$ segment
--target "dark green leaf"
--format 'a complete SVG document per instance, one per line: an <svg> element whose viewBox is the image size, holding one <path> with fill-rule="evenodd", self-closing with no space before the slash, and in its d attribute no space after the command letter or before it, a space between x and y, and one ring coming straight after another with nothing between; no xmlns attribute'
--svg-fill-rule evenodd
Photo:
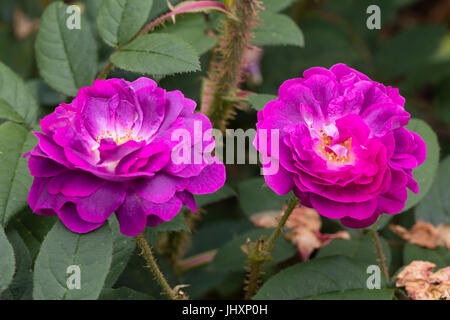
<svg viewBox="0 0 450 320"><path fill-rule="evenodd" d="M440 149L436 134L428 124L422 120L418 119L411 119L409 123L406 127L409 130L416 133L426 142L427 154L425 162L413 171L413 177L418 183L419 189L419 193L415 194L408 189L408 197L405 206L401 212L403 212L413 207L427 194L430 189L436 175L439 162L439 155Z"/></svg>
<svg viewBox="0 0 450 320"><path fill-rule="evenodd" d="M115 52L111 57L111 61L120 68L130 71L155 75L166 75L178 73L196 71L200 69L199 57L193 48L183 40L173 35L161 34L150 34L141 36L136 39L122 48L119 52Z"/></svg>
<svg viewBox="0 0 450 320"><path fill-rule="evenodd" d="M13 278L15 270L15 258L13 249L5 234L3 227L0 224L0 250L1 254L0 265L0 292L6 289L10 284Z"/></svg>
<svg viewBox="0 0 450 320"><path fill-rule="evenodd" d="M441 247L436 249L429 249L417 246L410 243L406 243L404 248L403 257L403 262L406 266L413 261L416 260L428 261L436 264L437 268L442 268L446 267L450 265L450 253L445 247Z"/></svg>
<svg viewBox="0 0 450 320"><path fill-rule="evenodd" d="M190 232L190 230L186 222L184 215L182 211L180 211L172 220L163 222L163 223L154 227L150 227L150 231L153 232L169 232L186 231Z"/></svg>
<svg viewBox="0 0 450 320"><path fill-rule="evenodd" d="M373 290L363 289L356 289L352 290L347 290L340 292L327 293L308 298L305 300L392 300L394 297L394 289L377 289Z"/></svg>
<svg viewBox="0 0 450 320"><path fill-rule="evenodd" d="M121 45L129 41L141 28L147 20L153 4L153 0L104 0L101 5L97 19L97 23L99 34L108 45L113 46Z"/></svg>
<svg viewBox="0 0 450 320"><path fill-rule="evenodd" d="M42 77L52 88L68 96L75 96L81 87L92 85L97 69L97 61L96 44L93 36L91 32L89 24L82 14L81 18L80 29L69 29L66 24L70 14L66 13L67 5L58 1L49 5L42 16L36 41L36 57L39 70Z"/></svg>
<svg viewBox="0 0 450 320"><path fill-rule="evenodd" d="M104 289L101 293L99 300L147 300L151 299L151 297L145 294L126 287L122 287L120 288L114 289L110 288Z"/></svg>
<svg viewBox="0 0 450 320"><path fill-rule="evenodd" d="M403 30L390 39L385 41L376 55L376 61L380 69L389 77L394 77L411 72L431 61L432 56L436 53L440 42L445 34L445 30L444 26L434 25L421 25L409 29Z"/></svg>
<svg viewBox="0 0 450 320"><path fill-rule="evenodd" d="M249 179L239 184L238 189L239 197L239 201L242 209L247 216L251 216L253 214L264 211L275 210L282 210L282 205L289 200L289 194L284 196L279 196L268 187L265 182L263 177Z"/></svg>
<svg viewBox="0 0 450 320"><path fill-rule="evenodd" d="M223 187L214 193L210 194L200 195L194 195L197 206L200 208L205 206L211 204L236 196L236 192L230 187L226 185L223 186Z"/></svg>
<svg viewBox="0 0 450 320"><path fill-rule="evenodd" d="M188 43L194 48L198 55L202 55L213 47L217 41L215 37L208 36L207 33L208 25L203 15L187 15L184 17L177 18L176 23L174 24L170 24L166 27L161 29L160 33L166 33L177 36L182 39Z"/></svg>
<svg viewBox="0 0 450 320"><path fill-rule="evenodd" d="M349 257L356 261L370 265L377 265L378 263L377 259L378 259L375 246L372 239L369 235L365 235L361 237L349 240L337 239L333 240L332 242L321 249L316 257L324 257L336 255L341 255ZM389 246L387 242L381 237L382 248L386 258L386 263L389 267L391 259L391 254Z"/></svg>
<svg viewBox="0 0 450 320"><path fill-rule="evenodd" d="M282 300L291 299L308 299L319 298L324 295L335 294L346 295L349 290L363 289L368 291L372 291L367 288L367 281L370 274L366 273L367 265L359 263L349 258L342 256L333 256L329 257L318 258L297 264L283 270L268 280L262 287L254 298L257 299L278 299ZM381 288L385 286L382 275L381 277Z"/></svg>
<svg viewBox="0 0 450 320"><path fill-rule="evenodd" d="M41 249L35 263L33 287L33 298L37 300L47 299L50 300L63 300L96 299L99 297L109 270L112 258L112 239L111 230L107 224L98 229L86 234L77 234L70 231L61 223L57 222L50 231L42 244ZM67 281L70 274L66 274L67 268L72 265L79 266L80 270L81 281L80 289L68 289L67 285Z"/></svg>
<svg viewBox="0 0 450 320"><path fill-rule="evenodd" d="M21 79L10 69L7 66L0 62L0 100L0 118L2 118L20 122L25 122L31 125L35 122L38 111L38 105L31 93L29 89ZM5 117L9 114L9 118Z"/></svg>
<svg viewBox="0 0 450 320"><path fill-rule="evenodd" d="M15 300L32 300L32 260L28 249L18 232L13 229L7 231L8 238L14 250L17 269L14 275L13 280L8 289L5 290L2 294L2 299Z"/></svg>
<svg viewBox="0 0 450 320"><path fill-rule="evenodd" d="M110 270L106 279L104 287L108 288L113 286L125 268L129 260L135 249L136 245L132 237L126 236L120 233L119 224L117 219L114 215L109 218L109 224L111 229L113 240L113 250L111 266Z"/></svg>
<svg viewBox="0 0 450 320"><path fill-rule="evenodd" d="M251 43L258 46L271 45L291 45L303 47L304 45L304 37L302 32L295 22L285 15L267 11L268 12L260 12L260 17L262 20L261 25L256 26L254 30L254 38Z"/></svg>
<svg viewBox="0 0 450 320"><path fill-rule="evenodd" d="M0 119L7 120L20 123L24 122L24 119L4 100L0 98Z"/></svg>
<svg viewBox="0 0 450 320"><path fill-rule="evenodd" d="M440 164L436 178L430 190L416 208L415 213L417 218L435 225L438 225L442 223L446 224L450 224L450 189L447 184L450 180L450 156L447 156Z"/></svg>
<svg viewBox="0 0 450 320"><path fill-rule="evenodd" d="M28 192L32 183L32 179L27 164L27 160L23 158L24 153L30 150L36 145L37 141L36 137L30 132L20 125L10 122L6 122L0 126L0 163L2 164L0 167L0 224L6 226L11 218L26 207L27 203Z"/></svg>

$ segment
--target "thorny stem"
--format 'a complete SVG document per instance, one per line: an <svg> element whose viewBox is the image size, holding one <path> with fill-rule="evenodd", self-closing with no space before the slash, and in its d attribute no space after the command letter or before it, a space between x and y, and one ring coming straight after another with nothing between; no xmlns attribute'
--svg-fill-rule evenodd
<svg viewBox="0 0 450 320"><path fill-rule="evenodd" d="M382 271L388 282L390 282L390 278L388 270L386 263L386 259L384 254L383 251L380 239L377 231L372 229L368 229L373 239L378 257L378 261Z"/></svg>
<svg viewBox="0 0 450 320"><path fill-rule="evenodd" d="M270 251L272 251L276 240L282 231L286 222L296 206L297 206L298 202L298 198L294 197L290 202L279 222L278 225L274 231L268 239L265 244L265 248Z"/></svg>
<svg viewBox="0 0 450 320"><path fill-rule="evenodd" d="M267 240L266 242L261 238L255 243L247 243L243 250L248 254L247 263L248 275L246 281L246 289L245 299L249 300L256 294L259 289L261 281L260 277L263 272L263 268L262 267L264 262L273 260L270 255L274 248L275 243L282 231L286 222L296 206L298 205L298 198L294 197L288 205L276 228Z"/></svg>
<svg viewBox="0 0 450 320"><path fill-rule="evenodd" d="M142 250L141 253L147 263L147 267L151 270L156 280L162 289L164 294L165 294L172 300L182 300L186 298L181 295L173 289L171 287L161 271L158 266L155 257L153 256L151 248L143 232L135 237L136 242L140 249Z"/></svg>
<svg viewBox="0 0 450 320"><path fill-rule="evenodd" d="M249 42L253 36L252 31L256 24L258 19L258 13L257 8L261 8L258 0L235 0L234 9L233 14L238 18L225 17L220 35L216 46L213 50L208 72L208 77L205 81L203 86L201 102L201 111L209 117L214 128L218 128L224 131L226 127L226 122L233 117L239 85L242 80L244 58L244 54L247 49L251 47Z"/></svg>

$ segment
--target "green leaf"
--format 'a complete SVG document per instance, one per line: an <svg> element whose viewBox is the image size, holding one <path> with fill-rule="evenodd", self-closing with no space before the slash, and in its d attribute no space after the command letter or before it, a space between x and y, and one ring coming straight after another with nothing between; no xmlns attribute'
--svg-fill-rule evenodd
<svg viewBox="0 0 450 320"><path fill-rule="evenodd" d="M254 109L258 111L263 109L267 103L273 100L277 100L277 96L268 94L252 94L247 96L247 98L249 102Z"/></svg>
<svg viewBox="0 0 450 320"><path fill-rule="evenodd" d="M403 255L403 261L404 265L407 265L413 261L416 260L428 261L436 264L437 268L442 268L446 267L450 265L450 253L445 247L441 247L436 249L429 249L417 246L410 243L406 243L404 248Z"/></svg>
<svg viewBox="0 0 450 320"><path fill-rule="evenodd" d="M241 208L247 216L260 212L274 210L282 210L282 205L289 200L289 194L284 196L279 196L268 187L265 183L264 178L259 177L246 180L238 185L239 200Z"/></svg>
<svg viewBox="0 0 450 320"><path fill-rule="evenodd" d="M104 0L101 5L97 19L97 25L99 33L102 38L108 45L113 46L121 45L129 41L141 28L147 20L153 4L153 0Z"/></svg>
<svg viewBox="0 0 450 320"><path fill-rule="evenodd" d="M418 205L415 210L416 219L417 218L435 225L443 224L450 224L450 189L448 186L448 182L450 179L450 156L447 156L440 164L436 178L430 190Z"/></svg>
<svg viewBox="0 0 450 320"><path fill-rule="evenodd" d="M33 298L36 300L63 300L96 299L99 297L109 270L112 258L112 239L111 230L107 224L98 229L86 234L76 234L67 229L62 223L58 221L48 234L43 243L35 264L33 287ZM66 274L67 268L72 265L77 265L80 269L80 289L75 289L69 290L67 287L68 274Z"/></svg>
<svg viewBox="0 0 450 320"><path fill-rule="evenodd" d="M216 203L229 198L234 197L236 196L236 192L230 187L228 185L224 185L223 187L214 193L210 194L198 195L194 195L195 200L198 207L200 208L210 204Z"/></svg>
<svg viewBox="0 0 450 320"><path fill-rule="evenodd" d="M154 227L149 228L151 232L173 232L184 231L191 232L186 222L184 215L182 211L180 211L172 220L168 221L166 221Z"/></svg>
<svg viewBox="0 0 450 320"><path fill-rule="evenodd" d="M370 265L378 265L376 248L370 235L365 235L357 239L346 240L342 239L336 239L321 249L317 255L317 258L338 255L346 256L356 261ZM386 263L389 267L391 260L391 252L388 243L382 238L380 238L382 246L386 259Z"/></svg>
<svg viewBox="0 0 450 320"><path fill-rule="evenodd" d="M159 33L165 33L177 36L182 39L188 43L194 48L198 55L202 55L209 50L215 45L217 41L215 37L208 36L206 33L209 25L205 20L203 15L197 14L193 15L186 15L177 19L175 24L170 24L162 29L157 31Z"/></svg>
<svg viewBox="0 0 450 320"><path fill-rule="evenodd" d="M411 119L409 123L406 127L409 130L417 134L426 142L427 154L425 162L421 165L413 170L413 178L417 181L419 188L419 193L415 194L408 189L408 197L405 206L401 212L406 211L415 206L429 191L435 177L439 163L439 155L440 149L436 134L428 124L422 120L418 119Z"/></svg>
<svg viewBox="0 0 450 320"><path fill-rule="evenodd" d="M366 283L370 274L366 273L367 265L359 263L347 257L341 256L328 257L318 258L297 264L283 270L271 278L265 283L257 294L253 299L277 299L281 300L300 299L310 299L319 298L324 295L333 294L340 294L345 296L349 290L353 290L362 289L364 292L373 291L368 289ZM385 282L381 275L381 288L385 287Z"/></svg>
<svg viewBox="0 0 450 320"><path fill-rule="evenodd" d="M0 119L12 121L14 122L23 123L24 121L22 117L4 100L0 98Z"/></svg>
<svg viewBox="0 0 450 320"><path fill-rule="evenodd" d="M37 117L38 109L38 105L30 90L25 84L12 70L2 63L0 61L0 118L21 122L25 122L31 125L34 123Z"/></svg>
<svg viewBox="0 0 450 320"><path fill-rule="evenodd" d="M149 300L152 298L151 297L145 294L126 287L122 287L120 288L114 289L110 288L104 289L101 293L99 300Z"/></svg>
<svg viewBox="0 0 450 320"><path fill-rule="evenodd" d="M394 296L394 289L378 289L374 290L364 289L355 289L351 290L346 290L342 292L338 292L326 293L319 295L314 296L310 298L306 298L306 300L393 300Z"/></svg>
<svg viewBox="0 0 450 320"><path fill-rule="evenodd" d="M14 275L13 280L8 288L2 294L2 299L15 300L32 300L32 260L28 248L16 230L12 229L7 232L8 238L14 250L17 269Z"/></svg>
<svg viewBox="0 0 450 320"><path fill-rule="evenodd" d="M260 12L260 18L263 20L262 25L259 25L254 28L254 39L250 42L254 45L260 46L269 45L291 45L304 47L304 37L302 32L295 22L287 16L285 15L268 11L266 12Z"/></svg>
<svg viewBox="0 0 450 320"><path fill-rule="evenodd" d="M15 270L15 258L13 249L5 234L3 227L0 224L0 250L1 254L0 265L0 292L6 289L10 284L13 278Z"/></svg>
<svg viewBox="0 0 450 320"><path fill-rule="evenodd" d="M28 192L32 183L32 178L29 172L27 164L27 160L23 158L24 153L31 150L37 143L36 137L30 132L20 125L9 122L5 122L0 127L0 163L2 164L0 167L0 224L6 226L12 217L27 206L27 202Z"/></svg>
<svg viewBox="0 0 450 320"><path fill-rule="evenodd" d="M33 261L34 261L39 252L40 247L45 237L50 230L58 219L58 216L43 216L32 213L29 207L17 215L12 219L11 218L10 227L14 229L18 232L25 243L31 255Z"/></svg>
<svg viewBox="0 0 450 320"><path fill-rule="evenodd" d="M91 32L89 24L83 15L81 16L80 29L69 29L66 24L67 20L71 15L65 12L68 6L59 1L53 3L48 6L42 16L36 41L36 58L40 74L45 81L54 89L68 96L76 96L79 89L85 86L90 86L94 80L97 70L97 61L96 44L93 36Z"/></svg>
<svg viewBox="0 0 450 320"><path fill-rule="evenodd" d="M234 271L244 271L245 263L247 257L245 253L241 250L241 246L245 244L247 240L256 241L263 235L266 239L273 233L273 229L268 229L258 228L244 233L237 236L228 242L222 247L218 251L212 263L212 267L216 270L231 272ZM275 248L272 254L275 263L281 262L293 256L297 251L295 246L280 236L275 243Z"/></svg>
<svg viewBox="0 0 450 320"><path fill-rule="evenodd" d="M120 233L119 223L114 214L108 219L111 230L113 239L113 249L111 267L105 282L104 288L112 287L126 267L129 260L135 249L136 245L132 238L124 235Z"/></svg>
<svg viewBox="0 0 450 320"><path fill-rule="evenodd" d="M183 40L175 36L164 34L147 34L139 37L125 46L119 51L112 54L111 61L120 68L130 71L155 75L166 75L178 73L196 71L200 69L199 57L193 48Z"/></svg>

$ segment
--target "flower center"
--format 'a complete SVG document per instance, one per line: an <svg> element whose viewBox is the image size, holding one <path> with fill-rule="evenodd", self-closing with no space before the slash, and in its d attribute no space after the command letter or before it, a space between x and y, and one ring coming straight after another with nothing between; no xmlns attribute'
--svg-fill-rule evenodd
<svg viewBox="0 0 450 320"><path fill-rule="evenodd" d="M351 137L345 141L337 144L332 145L333 139L321 130L322 135L321 138L321 151L325 156L328 161L343 163L350 163L350 156L352 141Z"/></svg>
<svg viewBox="0 0 450 320"><path fill-rule="evenodd" d="M127 129L124 135L120 135L116 132L117 133L113 133L109 130L102 130L100 135L96 137L97 144L98 142L99 144L102 139L113 139L117 145L120 145L125 143L131 140L138 141L138 142L143 140L143 137L140 136L138 137L133 136L132 131L131 129Z"/></svg>

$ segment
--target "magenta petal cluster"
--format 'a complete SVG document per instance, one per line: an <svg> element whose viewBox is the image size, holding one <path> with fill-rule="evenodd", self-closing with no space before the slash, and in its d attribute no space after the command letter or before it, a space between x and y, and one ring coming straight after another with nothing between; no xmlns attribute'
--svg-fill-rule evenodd
<svg viewBox="0 0 450 320"><path fill-rule="evenodd" d="M395 214L401 211L407 199L407 187L415 193L419 190L417 182L413 178L413 169L424 162L426 155L426 147L424 141L416 134L403 127L409 122L410 114L403 109L405 101L398 90L373 81L363 74L343 64L337 64L328 69L316 67L304 71L303 77L285 81L280 88L278 98L268 103L258 114L257 132L259 137L264 128L269 136L272 130L279 130L279 148L278 153L255 140L256 146L266 160L279 161L279 168L276 174L265 175L266 184L278 194L285 194L292 190L304 206L313 207L323 216L334 219L340 219L344 225L354 228L361 228L373 224L381 213Z"/></svg>
<svg viewBox="0 0 450 320"><path fill-rule="evenodd" d="M121 233L132 237L142 232L146 225L153 226L172 219L184 205L194 211L198 210L193 195L214 192L223 186L225 179L225 166L215 158L194 163L174 163L170 153L179 142L172 139L173 130L182 129L193 132L195 123L201 123L202 132L212 128L209 119L202 114L194 113L195 102L187 98L179 91L165 91L149 78L140 78L132 83L121 79L96 80L93 86L82 88L71 104L62 104L51 114L41 120L42 133L36 132L39 143L29 154L29 168L34 179L28 201L33 212L42 215L57 215L70 230L80 233L88 232L101 226L114 212L118 218ZM199 139L191 139L189 147L193 150Z"/></svg>

